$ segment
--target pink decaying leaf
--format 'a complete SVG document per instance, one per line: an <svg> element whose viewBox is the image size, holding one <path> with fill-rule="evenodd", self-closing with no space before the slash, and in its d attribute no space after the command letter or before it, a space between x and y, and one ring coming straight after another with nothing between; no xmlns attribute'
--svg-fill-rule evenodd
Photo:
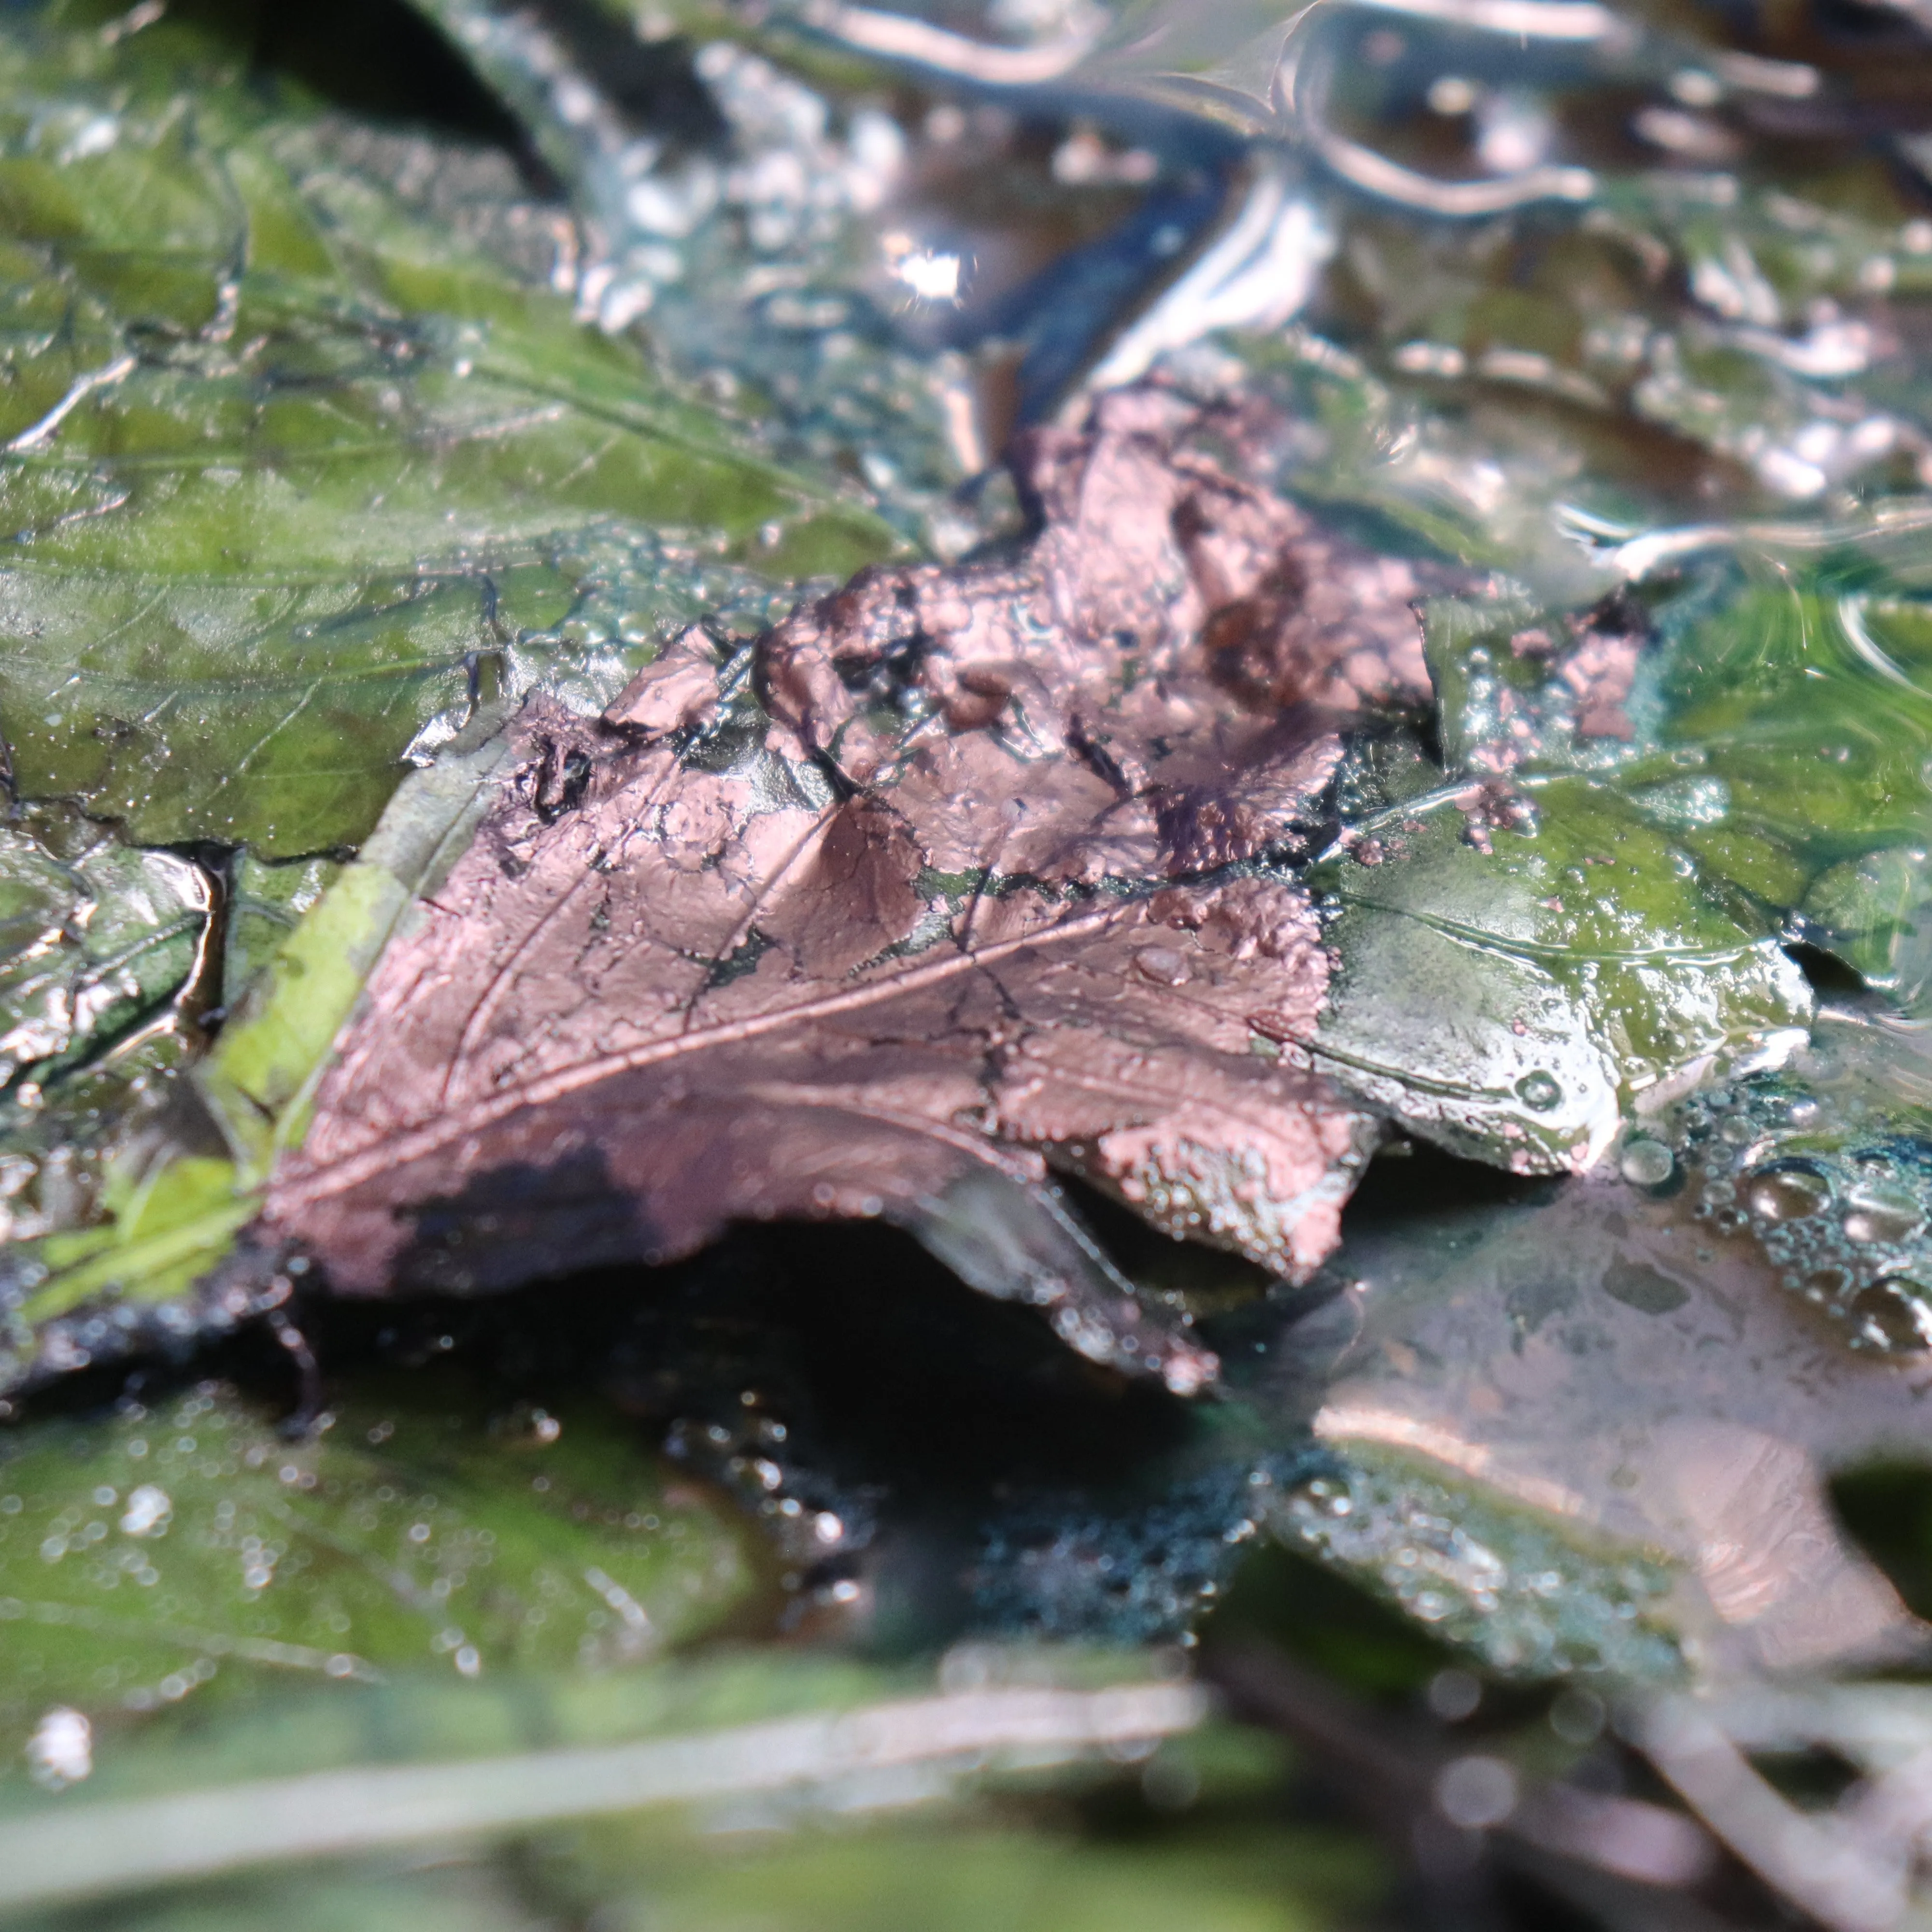
<svg viewBox="0 0 1932 1932"><path fill-rule="evenodd" d="M1364 705L1420 702L1425 685L1408 568L1346 545L1199 452L1200 414L1171 394L1147 389L1104 398L1084 432L1036 432L1016 459L1041 526L1030 548L1000 562L872 569L745 647L687 632L597 721L536 701L518 719L512 773L467 854L380 962L320 1090L307 1142L273 1181L267 1229L307 1248L339 1289L370 1294L403 1282L478 1288L617 1259L667 1260L694 1250L736 1218L884 1215L922 1233L979 1286L1036 1300L1087 1353L1194 1388L1214 1366L1181 1326L1155 1318L1080 1236L1048 1186L1054 1168L1086 1175L1170 1232L1213 1240L1293 1277L1320 1262L1378 1128L1296 1052L1322 1008L1330 967L1314 910L1291 869L1318 830L1345 722ZM983 1222L1005 1214L1023 1259L1003 1262Z"/></svg>

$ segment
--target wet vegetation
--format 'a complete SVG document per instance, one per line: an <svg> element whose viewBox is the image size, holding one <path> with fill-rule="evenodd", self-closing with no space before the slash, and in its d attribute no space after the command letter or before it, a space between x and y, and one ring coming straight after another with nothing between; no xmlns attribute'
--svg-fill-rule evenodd
<svg viewBox="0 0 1932 1932"><path fill-rule="evenodd" d="M1932 25L1907 2L1732 8L1574 0L907 4L17 0L0 20L0 1916L25 1928L893 1928L1910 1927L1932 1909Z"/></svg>

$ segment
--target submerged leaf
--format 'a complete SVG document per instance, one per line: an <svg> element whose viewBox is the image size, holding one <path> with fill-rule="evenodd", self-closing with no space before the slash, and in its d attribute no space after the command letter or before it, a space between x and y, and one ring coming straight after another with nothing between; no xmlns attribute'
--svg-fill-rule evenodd
<svg viewBox="0 0 1932 1932"><path fill-rule="evenodd" d="M1270 1358L1242 1390L1288 1438L1304 1418L1349 1466L1341 1480L1291 1493L1276 1526L1514 1670L1564 1665L1648 1675L1634 1650L1668 1635L1694 1668L1782 1670L1911 1652L1927 1634L1832 1520L1822 1488L1827 1473L1888 1454L1922 1462L1928 1362L1853 1352L1804 1295L1784 1294L1742 1214L1720 1218L1709 1184L1744 1181L1722 1159L1760 1163L1773 1105L1793 1092L1784 1075L1762 1076L1705 1109L1689 1186L1658 1140L1643 1134L1588 1178L1478 1198L1454 1173L1376 1175L1374 1213L1361 1216L1325 1277L1334 1298L1281 1331L1257 1322ZM1590 1576L1552 1563L1543 1608L1556 1641L1539 1660L1508 1599L1512 1590L1536 1597L1535 1569L1469 1551L1513 1520L1561 1542L1598 1545L1649 1581L1625 1611L1593 1631ZM1682 1580L1667 1598L1655 1586L1671 1570Z"/></svg>
<svg viewBox="0 0 1932 1932"><path fill-rule="evenodd" d="M1297 1276L1322 1257L1374 1128L1317 1077L1282 1063L1274 1042L1312 1025L1328 967L1311 904L1285 866L1304 850L1340 750L1336 718L1372 700L1415 696L1420 673L1406 568L1365 557L1188 448L1202 427L1176 398L1126 392L1103 404L1089 433L1039 436L1024 467L1046 523L1038 544L1013 562L868 574L734 656L694 630L592 726L538 704L519 722L514 771L468 853L381 962L318 1094L314 1126L271 1185L267 1228L312 1250L338 1287L368 1293L407 1282L473 1289L602 1258L688 1252L732 1218L854 1214L943 1225L962 1186L1039 1189L1052 1160L1101 1181L1174 1234L1199 1234ZM1209 1370L1194 1346L1056 1267L1012 1287L1045 1304L1078 1346L1193 1387Z"/></svg>
<svg viewBox="0 0 1932 1932"><path fill-rule="evenodd" d="M1839 956L1870 985L1892 992L1906 1011L1922 1013L1928 980L1932 980L1932 878L1928 878L1924 846L1882 849L1829 868L1813 881L1801 908L1808 934Z"/></svg>

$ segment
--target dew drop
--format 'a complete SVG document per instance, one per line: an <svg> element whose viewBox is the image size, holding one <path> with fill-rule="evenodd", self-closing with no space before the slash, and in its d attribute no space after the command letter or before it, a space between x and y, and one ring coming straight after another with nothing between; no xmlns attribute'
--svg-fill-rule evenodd
<svg viewBox="0 0 1932 1932"><path fill-rule="evenodd" d="M1655 1186L1669 1178L1675 1166L1671 1152L1659 1142L1644 1138L1632 1140L1624 1148L1619 1161L1619 1171L1628 1182L1638 1186Z"/></svg>
<svg viewBox="0 0 1932 1932"><path fill-rule="evenodd" d="M1852 1190L1844 1226L1847 1238L1862 1244L1893 1244L1907 1239L1921 1227L1924 1218L1916 1202L1902 1191L1863 1186Z"/></svg>
<svg viewBox="0 0 1932 1932"><path fill-rule="evenodd" d="M1180 953L1168 947L1152 946L1142 948L1135 955L1135 967L1143 977L1157 984L1176 986L1186 982L1189 976L1188 963Z"/></svg>
<svg viewBox="0 0 1932 1932"><path fill-rule="evenodd" d="M1438 1809L1450 1822L1465 1829L1483 1829L1504 1822L1516 1809L1520 1792L1515 1771L1503 1760L1484 1755L1472 1754L1453 1760L1437 1778L1434 1793Z"/></svg>
<svg viewBox="0 0 1932 1932"><path fill-rule="evenodd" d="M1848 1310L1860 1343L1892 1353L1920 1353L1932 1348L1932 1294L1924 1284L1907 1276L1893 1276L1871 1284L1852 1297Z"/></svg>
<svg viewBox="0 0 1932 1932"><path fill-rule="evenodd" d="M90 1776L93 1768L92 1728L86 1716L70 1707L56 1706L44 1714L26 1748L29 1766L36 1782L56 1791Z"/></svg>
<svg viewBox="0 0 1932 1932"><path fill-rule="evenodd" d="M1562 1090L1558 1082L1547 1072L1539 1070L1526 1075L1516 1083L1514 1091L1526 1106L1537 1112L1547 1112L1558 1106L1563 1097Z"/></svg>
<svg viewBox="0 0 1932 1932"><path fill-rule="evenodd" d="M1777 1224L1801 1220L1815 1214L1829 1202L1831 1190L1826 1178L1808 1166L1793 1163L1778 1165L1756 1169L1744 1178L1743 1201L1752 1216Z"/></svg>

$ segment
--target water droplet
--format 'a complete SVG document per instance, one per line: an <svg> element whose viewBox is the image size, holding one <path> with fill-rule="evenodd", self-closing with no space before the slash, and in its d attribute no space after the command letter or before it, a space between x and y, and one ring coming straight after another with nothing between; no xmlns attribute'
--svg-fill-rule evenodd
<svg viewBox="0 0 1932 1932"><path fill-rule="evenodd" d="M1502 1823L1515 1810L1520 1789L1514 1770L1502 1759L1473 1754L1452 1760L1438 1777L1434 1792L1438 1809L1451 1823L1465 1829L1482 1829Z"/></svg>
<svg viewBox="0 0 1932 1932"><path fill-rule="evenodd" d="M1563 1097L1562 1090L1558 1082L1547 1072L1539 1070L1527 1074L1516 1082L1514 1091L1524 1104L1536 1112L1547 1112L1558 1106Z"/></svg>
<svg viewBox="0 0 1932 1932"><path fill-rule="evenodd" d="M1756 1169L1744 1177L1743 1199L1751 1214L1762 1220L1779 1224L1802 1220L1816 1214L1829 1202L1831 1191L1828 1180L1810 1166L1794 1163L1781 1163Z"/></svg>
<svg viewBox="0 0 1932 1932"><path fill-rule="evenodd" d="M1479 1679L1467 1670L1451 1667L1438 1671L1426 1687L1425 1698L1431 1712L1444 1722L1459 1722L1472 1715L1482 1702L1483 1687Z"/></svg>
<svg viewBox="0 0 1932 1932"><path fill-rule="evenodd" d="M44 1714L27 1747L28 1761L35 1781L56 1791L89 1776L93 1768L91 1726L84 1714L68 1706L56 1706Z"/></svg>
<svg viewBox="0 0 1932 1932"><path fill-rule="evenodd" d="M1924 1217L1916 1201L1900 1190L1860 1186L1850 1195L1850 1210L1843 1224L1848 1238L1862 1244L1893 1244L1907 1239L1922 1226Z"/></svg>
<svg viewBox="0 0 1932 1932"><path fill-rule="evenodd" d="M1733 1115L1725 1119L1718 1128L1719 1137L1730 1145L1741 1146L1747 1144L1756 1137L1757 1128L1747 1116Z"/></svg>
<svg viewBox="0 0 1932 1932"><path fill-rule="evenodd" d="M1546 1715L1551 1730L1565 1742L1581 1748L1594 1742L1605 1728L1607 1714L1603 1700L1587 1690L1570 1687L1558 1694Z"/></svg>
<svg viewBox="0 0 1932 1932"><path fill-rule="evenodd" d="M1654 1186L1665 1181L1673 1171L1674 1162L1670 1151L1659 1142L1647 1138L1633 1139L1624 1148L1619 1161L1619 1170L1624 1179L1635 1186Z"/></svg>
<svg viewBox="0 0 1932 1932"><path fill-rule="evenodd" d="M1135 967L1143 977L1160 985L1178 986L1185 982L1190 976L1187 962L1180 952L1168 947L1152 946L1142 948L1135 956Z"/></svg>
<svg viewBox="0 0 1932 1932"><path fill-rule="evenodd" d="M1894 1353L1920 1353L1932 1348L1932 1294L1922 1282L1906 1276L1892 1276L1870 1285L1852 1298L1848 1311L1861 1344Z"/></svg>
<svg viewBox="0 0 1932 1932"><path fill-rule="evenodd" d="M130 1492L127 1499L127 1508L118 1523L122 1533L134 1538L154 1537L165 1534L172 1516L172 1504L166 1492L154 1484L142 1484Z"/></svg>

